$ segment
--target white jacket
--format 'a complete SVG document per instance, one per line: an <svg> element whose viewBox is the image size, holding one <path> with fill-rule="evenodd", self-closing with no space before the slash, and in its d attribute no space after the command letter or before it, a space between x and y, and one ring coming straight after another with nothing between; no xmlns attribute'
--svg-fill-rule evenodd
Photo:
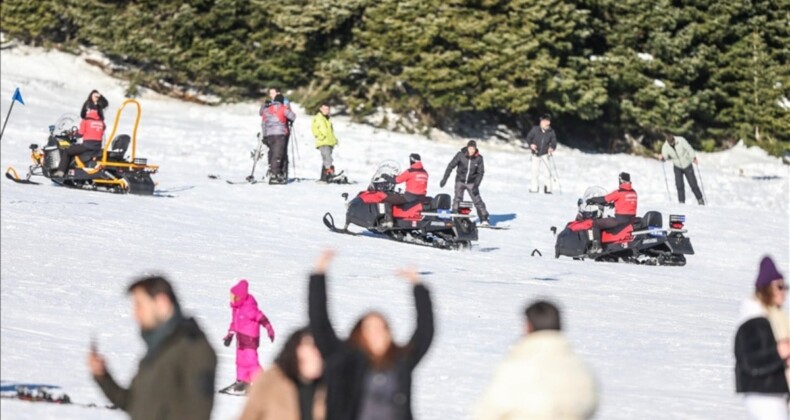
<svg viewBox="0 0 790 420"><path fill-rule="evenodd" d="M565 337L558 331L540 331L529 334L516 345L505 360L498 366L492 381L475 410L474 420L512 420L545 419L557 420L586 419L592 417L597 407L597 388L593 374L580 357L574 353Z"/></svg>

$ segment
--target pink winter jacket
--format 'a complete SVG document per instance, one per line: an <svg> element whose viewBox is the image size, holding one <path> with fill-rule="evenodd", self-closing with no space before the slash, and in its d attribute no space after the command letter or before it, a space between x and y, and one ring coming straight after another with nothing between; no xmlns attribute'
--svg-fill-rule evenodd
<svg viewBox="0 0 790 420"><path fill-rule="evenodd" d="M248 293L248 282L242 279L238 284L231 288L231 293L239 299L231 303L232 311L232 320L229 327L229 331L255 338L260 336L260 325L266 328L270 340L274 341L274 330L270 322L264 313L259 310L257 302L253 296Z"/></svg>

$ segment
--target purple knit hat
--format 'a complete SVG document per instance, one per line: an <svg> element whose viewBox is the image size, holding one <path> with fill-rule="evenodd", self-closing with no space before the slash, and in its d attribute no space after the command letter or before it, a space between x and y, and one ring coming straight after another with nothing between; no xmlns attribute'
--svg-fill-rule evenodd
<svg viewBox="0 0 790 420"><path fill-rule="evenodd" d="M756 289L762 289L769 286L773 280L783 280L784 278L780 272L777 269L773 261L769 256L764 256L760 264L760 268L758 276L756 280L755 285Z"/></svg>

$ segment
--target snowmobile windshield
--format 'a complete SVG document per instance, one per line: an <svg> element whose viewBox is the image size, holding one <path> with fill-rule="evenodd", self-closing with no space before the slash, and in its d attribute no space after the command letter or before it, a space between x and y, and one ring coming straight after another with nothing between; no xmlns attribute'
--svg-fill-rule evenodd
<svg viewBox="0 0 790 420"><path fill-rule="evenodd" d="M80 119L78 115L74 114L62 114L54 124L54 133L58 135L70 132L74 130L77 130L80 124Z"/></svg>
<svg viewBox="0 0 790 420"><path fill-rule="evenodd" d="M602 206L594 204L586 204L587 200L591 198L604 196L608 193L603 187L597 186L591 186L586 189L582 198L579 199L578 205L580 214L585 218L597 218L603 216L604 209Z"/></svg>
<svg viewBox="0 0 790 420"><path fill-rule="evenodd" d="M392 160L388 160L380 163L374 175L371 180L370 189L378 191L391 191L395 188L394 179L400 174L400 167L398 163Z"/></svg>

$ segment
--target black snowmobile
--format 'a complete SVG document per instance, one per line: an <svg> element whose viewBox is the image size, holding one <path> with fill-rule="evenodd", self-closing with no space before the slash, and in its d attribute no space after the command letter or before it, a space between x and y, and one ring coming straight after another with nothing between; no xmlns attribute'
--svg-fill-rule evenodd
<svg viewBox="0 0 790 420"><path fill-rule="evenodd" d="M593 229L593 220L604 217L605 206L598 204L585 204L589 198L606 195L606 191L600 187L590 187L578 202L578 211L576 219L568 224L556 237L555 257L566 256L579 260L589 258L598 261L616 262L621 260L625 262L650 265L682 266L686 264L686 255L693 255L694 251L690 241L685 235L685 215L669 215L669 228L664 228L662 213L655 211L649 211L642 217L635 217L630 224L613 229L603 230L601 234L601 252L592 252ZM556 227L552 227L552 231L556 233Z"/></svg>
<svg viewBox="0 0 790 420"><path fill-rule="evenodd" d="M323 218L324 224L334 232L357 235L347 229L352 223L373 233L395 240L443 249L459 249L470 248L473 241L478 239L477 227L472 220L470 203L462 203L459 213L451 213L451 197L446 194L439 194L434 197L426 197L424 201L414 202L392 208L393 223L391 227L384 225L385 209L384 199L390 194L396 193L394 179L399 172L398 163L386 162L380 166L367 190L361 192L347 203L346 221L342 229L335 226L334 219L330 213L326 213ZM343 197L347 200L349 195L344 192Z"/></svg>
<svg viewBox="0 0 790 420"><path fill-rule="evenodd" d="M128 193L142 195L153 195L155 186L151 175L157 172L158 166L147 164L147 159L136 156L136 134L141 114L140 104L136 100L127 99L118 110L110 137L113 141L107 141L102 150L88 151L74 157L67 171L62 177L54 175L62 159L66 157L62 151L78 141L77 117L62 117L56 124L49 127L50 134L46 145L42 149L36 144L30 145L32 163L27 174L23 180L12 166L6 171L6 177L18 183L31 184L40 184L30 179L34 176L43 176L62 186L73 188L116 193ZM115 136L122 111L128 103L136 106L137 113L131 137L125 134Z"/></svg>

